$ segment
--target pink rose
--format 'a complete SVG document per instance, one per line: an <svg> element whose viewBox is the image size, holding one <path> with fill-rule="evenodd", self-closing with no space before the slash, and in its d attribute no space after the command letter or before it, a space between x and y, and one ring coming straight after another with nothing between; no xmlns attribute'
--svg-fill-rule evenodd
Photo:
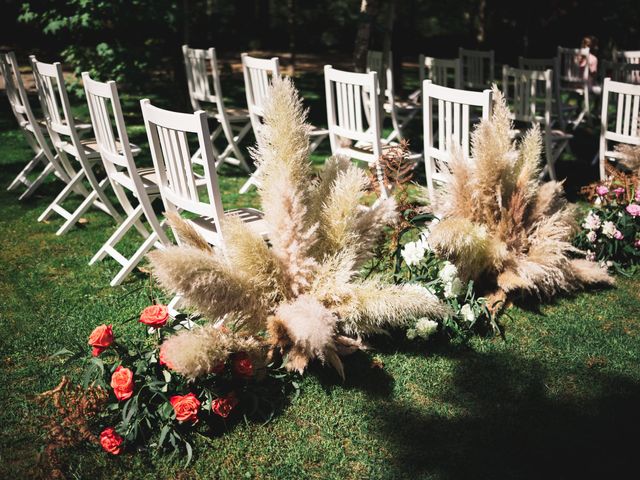
<svg viewBox="0 0 640 480"><path fill-rule="evenodd" d="M625 191L625 189L621 187L617 187L619 188L614 189L614 192L616 196L618 196L622 195Z"/></svg>
<svg viewBox="0 0 640 480"><path fill-rule="evenodd" d="M629 204L626 208L626 210L631 216L636 217L640 216L640 205L634 204Z"/></svg>
<svg viewBox="0 0 640 480"><path fill-rule="evenodd" d="M621 240L624 239L624 236L621 231L617 230L616 231L614 234L614 238L617 240Z"/></svg>
<svg viewBox="0 0 640 480"><path fill-rule="evenodd" d="M634 244L634 245L636 248L640 248L640 239L637 239Z"/></svg>
<svg viewBox="0 0 640 480"><path fill-rule="evenodd" d="M609 191L608 187L604 186L605 185L601 185L596 188L596 192L599 196L603 196L607 194Z"/></svg>
<svg viewBox="0 0 640 480"><path fill-rule="evenodd" d="M635 200L636 202L640 202L640 189L639 187L635 194Z"/></svg>

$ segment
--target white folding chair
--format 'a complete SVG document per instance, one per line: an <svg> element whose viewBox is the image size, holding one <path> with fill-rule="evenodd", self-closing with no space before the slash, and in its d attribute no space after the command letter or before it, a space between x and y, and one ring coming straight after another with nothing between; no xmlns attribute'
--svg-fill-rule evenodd
<svg viewBox="0 0 640 480"><path fill-rule="evenodd" d="M590 115L589 69L588 64L580 67L580 62L582 58L588 59L589 55L589 48L570 48L558 47L555 67L554 72L559 105L564 124L572 124L574 127L580 124L584 118ZM568 113L574 109L563 103L561 97L563 92L570 94L576 94L582 98L582 108L578 111L576 118L569 118Z"/></svg>
<svg viewBox="0 0 640 480"><path fill-rule="evenodd" d="M425 79L431 80L435 84L451 88L462 89L462 66L460 58L454 59L440 59L419 55L419 70L420 84L422 85Z"/></svg>
<svg viewBox="0 0 640 480"><path fill-rule="evenodd" d="M37 220L45 221L52 213L56 213L65 219L63 225L57 230L56 235L62 235L74 226L85 212L93 205L102 211L112 216L119 224L122 220L120 215L107 196L104 190L108 183L108 177L98 180L93 169L100 156L95 139L80 139L80 135L73 117L63 77L62 68L60 63L49 64L37 61L35 56L31 56L33 71L49 134L54 147L60 158L67 162L69 155L75 158L80 164L80 169L49 206L45 210ZM66 210L63 205L66 199L82 184L84 180L88 181L91 191L73 212Z"/></svg>
<svg viewBox="0 0 640 480"><path fill-rule="evenodd" d="M385 65L383 58L383 52L369 50L367 56L367 72L376 71L378 78L381 82L380 89L384 91L381 96L382 109L390 116L392 122L393 130L385 139L385 143L397 139L404 139L403 130L406 126L416 115L419 111L420 107L415 101L403 101L396 99L394 86L392 64L393 66L392 53L389 51L389 57Z"/></svg>
<svg viewBox="0 0 640 480"><path fill-rule="evenodd" d="M194 111L203 110L218 123L217 127L212 133L211 139L212 143L223 133L228 146L221 152L217 150L214 142L213 151L216 161L216 169L224 163L239 166L247 172L251 171L241 150L239 144L251 128L248 109L230 109L225 106L222 91L220 77L215 49L211 47L207 50L190 48L184 44L182 48L186 71L190 100ZM200 152L195 152L195 162L200 156Z"/></svg>
<svg viewBox="0 0 640 480"><path fill-rule="evenodd" d="M20 200L29 198L46 179L51 173L67 184L76 173L68 162L64 163L58 155L54 155L41 129L46 126L43 120L38 120L32 111L14 52L0 54L0 72L4 78L6 91L10 106L22 132L35 155L24 167L7 188L8 192L22 184L28 188L19 196ZM27 177L39 166L44 167L36 177L32 180ZM89 194L86 189L77 193Z"/></svg>
<svg viewBox="0 0 640 480"><path fill-rule="evenodd" d="M221 222L225 216L239 218L260 235L266 236L267 230L261 211L251 208L241 208L224 212L222 204L206 112L201 110L191 114L179 113L161 109L151 105L148 99L141 100L141 105L155 170L165 211L179 213L183 211L192 215L187 221L214 247L224 249L224 243L221 228ZM189 139L197 138L197 147L201 149L204 171L204 175L200 176L195 173L191 158ZM207 201L200 200L199 184L202 180L206 187Z"/></svg>
<svg viewBox="0 0 640 480"><path fill-rule="evenodd" d="M613 81L634 84L640 84L640 64L621 62L615 62L603 60L600 64L602 78L609 78Z"/></svg>
<svg viewBox="0 0 640 480"><path fill-rule="evenodd" d="M544 71L550 69L553 71L554 77L558 75L556 69L558 65L556 57L548 58L531 58L519 56L518 59L518 69L529 70ZM554 82L552 86L553 90L552 101L552 120L555 117L561 130L565 130L566 128L564 111L572 110L569 106L563 105L558 85Z"/></svg>
<svg viewBox="0 0 640 480"><path fill-rule="evenodd" d="M626 64L635 66L640 65L640 50L631 51L630 49L626 51L620 51L616 52L615 58L618 62L622 62ZM628 83L640 84L640 71L635 68L629 68L630 77Z"/></svg>
<svg viewBox="0 0 640 480"><path fill-rule="evenodd" d="M96 142L104 167L112 187L127 216L89 262L90 266L108 255L119 263L122 267L109 284L116 287L135 268L145 255L154 245L161 247L171 243L153 209L152 201L160 195L154 168L140 169L136 167L124 120L116 84L112 81L105 83L92 80L87 72L83 72L82 77ZM133 226L138 231L144 240L129 259L116 249L117 245ZM137 199L138 205L134 208L127 196L127 190ZM151 231L142 224L141 219L146 219Z"/></svg>
<svg viewBox="0 0 640 480"><path fill-rule="evenodd" d="M551 112L552 106L553 72L549 69L544 71L517 69L504 65L503 70L503 79L502 90L506 100L510 107L512 117L515 122L529 126L537 123L541 126L545 152L546 164L541 173L541 177L548 173L552 180L556 180L555 164L561 153L567 147L569 140L574 137L559 129L552 129ZM519 135L519 131L514 132Z"/></svg>
<svg viewBox="0 0 640 480"><path fill-rule="evenodd" d="M380 162L383 151L381 136L381 123L379 102L364 100L368 97L375 97L379 91L377 73L373 71L366 73L357 73L342 71L334 69L329 65L325 65L324 70L329 138L333 155L343 155L349 158L362 161L375 168L382 198L388 198L388 193L385 187L384 176ZM368 113L364 114L364 109L369 109Z"/></svg>
<svg viewBox="0 0 640 480"><path fill-rule="evenodd" d="M621 158L621 153L614 150L616 144L640 145L640 85L636 85L612 81L610 78L605 78L603 86L601 120L600 146L599 153L599 162L600 180L606 180L605 164L607 160L616 160Z"/></svg>
<svg viewBox="0 0 640 480"><path fill-rule="evenodd" d="M494 50L482 51L459 48L459 56L461 63L461 76L462 88L476 90L481 90L486 88L490 88L495 78L495 55Z"/></svg>
<svg viewBox="0 0 640 480"><path fill-rule="evenodd" d="M442 183L447 182L448 165L454 144L468 158L470 158L470 133L473 129L474 119L489 119L492 109L492 92L488 89L481 92L455 89L436 85L429 80L424 80L423 85L424 156L427 184L431 204L436 207L435 182Z"/></svg>
<svg viewBox="0 0 640 480"><path fill-rule="evenodd" d="M264 105L268 97L273 77L280 76L279 57L273 57L269 59L264 59L252 57L243 52L241 56L246 95L249 114L252 126L256 139L260 138L257 133L262 123L262 119L264 115ZM313 126L309 134L311 139L310 148L310 153L316 149L328 135L328 130ZM259 171L255 171L241 188L239 192L242 194L247 192L253 186L258 186Z"/></svg>

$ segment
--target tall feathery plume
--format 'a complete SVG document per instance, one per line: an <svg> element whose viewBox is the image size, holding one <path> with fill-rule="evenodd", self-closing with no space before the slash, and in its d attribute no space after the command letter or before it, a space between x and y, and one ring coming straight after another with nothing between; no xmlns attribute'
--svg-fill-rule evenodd
<svg viewBox="0 0 640 480"><path fill-rule="evenodd" d="M536 126L526 134L519 146L512 142L510 134L511 124L508 107L501 93L494 87L495 106L492 117L479 125L472 135L472 155L475 161L470 163L459 151L455 152L451 164L451 180L443 189L440 195L445 218L432 228L429 243L441 255L456 264L462 277L472 280L491 297L498 299L517 294L528 294L540 297L550 297L561 292L571 291L593 284L611 284L614 280L596 263L573 258L583 254L572 246L571 241L576 228L574 207L568 205L563 196L562 184L558 182L541 183L538 178L540 170L541 134Z"/></svg>
<svg viewBox="0 0 640 480"><path fill-rule="evenodd" d="M211 321L233 318L238 327L233 335L213 325L182 332L166 342L164 354L170 351L172 365L189 379L208 374L230 353L242 348L259 356L263 345L270 345L271 353L280 350L289 370L303 371L314 358L330 364L343 376L342 355L361 347L360 335L377 332L386 326L398 326L417 316L443 316L447 311L422 287L389 285L378 279L360 281L358 270L363 260L370 256L385 227L394 223L398 216L393 199L379 201L374 208L361 205L368 181L365 173L344 158L332 158L327 161L318 178L314 178L309 156L308 126L301 101L289 79L275 79L265 109L264 125L258 134L257 148L252 151L260 172L259 194L268 230L268 243L236 219L224 219L222 227L225 249L211 249L187 222L173 215L170 221L182 245L149 253L153 274L164 288L183 297L185 301ZM359 338L346 338L345 333Z"/></svg>

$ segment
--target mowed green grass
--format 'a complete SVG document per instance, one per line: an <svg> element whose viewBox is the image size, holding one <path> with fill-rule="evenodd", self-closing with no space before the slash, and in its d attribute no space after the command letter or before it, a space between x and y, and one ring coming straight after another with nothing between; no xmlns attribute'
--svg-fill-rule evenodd
<svg viewBox="0 0 640 480"><path fill-rule="evenodd" d="M346 378L344 384L330 369L314 364L300 386L302 391L267 425L230 422L228 430L213 438L196 437L194 462L185 470L182 459L131 453L112 458L94 446L81 447L64 455L69 478L168 479L268 478L341 479L503 479L631 478L635 476L640 418L640 278L619 278L616 289L583 293L534 309L512 308L502 320L506 338L474 339L467 345L450 345L437 341L419 345L406 342L399 333L390 338L372 339L370 351L345 358ZM28 201L18 203L17 194L4 190L31 154L4 102L0 111L0 362L2 373L0 388L0 478L30 478L43 440L39 409L31 397L56 385L62 375L78 375L50 355L62 348L85 344L88 334L98 324L111 322L118 337L143 334L136 322L123 323L148 304L148 280L142 273L129 277L121 287L108 287L118 265L109 259L91 267L86 263L115 228L114 221L94 209L85 215L87 222L61 238L54 235L62 219L38 224L37 217L60 189L60 183L50 182ZM257 206L256 195L240 196L236 192L247 176L231 168L223 168L220 178L225 206ZM128 120L133 141L146 145L135 100L126 105L133 114ZM321 80L305 79L304 87L321 93ZM136 238L130 238L125 248L135 248ZM313 106L322 119L321 102ZM146 151L140 161L150 161Z"/></svg>

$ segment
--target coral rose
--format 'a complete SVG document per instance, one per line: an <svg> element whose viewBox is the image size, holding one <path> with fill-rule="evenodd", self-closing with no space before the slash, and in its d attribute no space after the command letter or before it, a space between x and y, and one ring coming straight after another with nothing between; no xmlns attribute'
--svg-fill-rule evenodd
<svg viewBox="0 0 640 480"><path fill-rule="evenodd" d="M233 392L228 395L224 397L220 397L212 401L211 407L212 411L223 418L227 418L230 413L238 404L238 400Z"/></svg>
<svg viewBox="0 0 640 480"><path fill-rule="evenodd" d="M107 325L103 324L95 328L90 335L87 343L93 347L92 352L92 356L98 356L112 344L114 339L113 336L112 325Z"/></svg>
<svg viewBox="0 0 640 480"><path fill-rule="evenodd" d="M123 438L115 431L113 427L108 427L101 432L100 437L100 443L102 447L105 451L114 455L120 454L122 449Z"/></svg>
<svg viewBox="0 0 640 480"><path fill-rule="evenodd" d="M169 317L168 309L167 306L158 304L147 307L143 310L140 317L139 322L151 327L155 328L159 328L165 325Z"/></svg>
<svg viewBox="0 0 640 480"><path fill-rule="evenodd" d="M246 352L241 352L234 355L232 364L233 372L240 377L249 378L253 375L253 365L251 360L249 356Z"/></svg>
<svg viewBox="0 0 640 480"><path fill-rule="evenodd" d="M129 368L125 368L120 365L116 369L112 375L110 384L114 391L116 398L120 401L127 400L132 396L134 387L133 378L133 373Z"/></svg>
<svg viewBox="0 0 640 480"><path fill-rule="evenodd" d="M176 414L176 419L181 422L189 421L195 424L198 420L198 411L201 403L193 393L188 394L183 396L177 395L171 397L170 402L173 407Z"/></svg>

